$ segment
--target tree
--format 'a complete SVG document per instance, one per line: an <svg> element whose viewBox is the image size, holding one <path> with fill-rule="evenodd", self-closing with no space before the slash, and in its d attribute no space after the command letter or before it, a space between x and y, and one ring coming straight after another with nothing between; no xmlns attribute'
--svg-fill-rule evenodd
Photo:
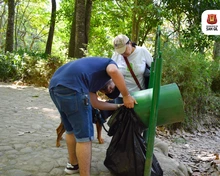
<svg viewBox="0 0 220 176"><path fill-rule="evenodd" d="M48 36L48 32L50 24L47 22L51 20L50 19L51 12L48 7L49 7L49 3L45 0L30 0L24 1L16 0L15 8L14 35L14 51L21 50L37 50L41 52L44 52L45 48L46 38Z"/></svg>
<svg viewBox="0 0 220 176"><path fill-rule="evenodd" d="M91 21L91 26L89 48L89 54L94 55L94 51L95 51L103 56L107 57L111 57L113 51L113 47L112 42L114 37L119 34L124 34L128 36L131 40L135 42L139 45L143 45L146 41L150 43L155 35L150 35L151 33L156 31L156 25L163 23L160 19L160 7L155 3L151 0L128 0L124 1L118 0L113 1L111 0L96 0L94 2Z"/></svg>
<svg viewBox="0 0 220 176"><path fill-rule="evenodd" d="M157 10L161 8L155 4L154 4L153 0L133 0L133 1L130 6L131 11L132 15L132 33L131 37L132 41L137 42L139 46L140 45L144 45L143 44L150 32L151 31L154 29L155 32L156 30L157 25L162 23L162 22L160 18L159 10Z"/></svg>
<svg viewBox="0 0 220 176"><path fill-rule="evenodd" d="M0 7L1 5L2 9L0 16L0 39L1 37L0 44L0 49L4 48L4 43L5 43L3 39L4 37L5 31L4 33L5 29L5 17L7 12L6 8L7 10L6 5L8 4L4 3L3 5L3 2L0 2Z"/></svg>
<svg viewBox="0 0 220 176"><path fill-rule="evenodd" d="M86 46L88 43L88 35L90 27L90 22L92 6L92 0L76 0L75 3L74 15L73 18L72 23L71 34L69 44L69 52L68 56L70 57L74 57L79 58L85 56L84 51L85 49L86 51Z"/></svg>
<svg viewBox="0 0 220 176"><path fill-rule="evenodd" d="M7 26L6 39L6 43L5 52L10 51L8 52L13 52L13 39L14 35L13 37L14 31L14 22L15 8L15 4L14 0L8 0L8 22Z"/></svg>
<svg viewBox="0 0 220 176"><path fill-rule="evenodd" d="M214 72L213 77L212 85L211 87L214 92L220 92L220 40L216 40L214 44L213 55L213 59L214 63L213 61L214 66L212 67L214 67L213 72Z"/></svg>
<svg viewBox="0 0 220 176"><path fill-rule="evenodd" d="M56 0L51 0L52 5L51 18L50 22L50 26L47 42L46 47L45 54L49 54L49 55L51 54L52 46L53 39L55 26L56 14Z"/></svg>
<svg viewBox="0 0 220 176"><path fill-rule="evenodd" d="M214 45L213 54L213 60L220 61L220 41L215 41Z"/></svg>
<svg viewBox="0 0 220 176"><path fill-rule="evenodd" d="M160 0L163 2L162 5L164 9L164 17L173 24L172 29L173 27L174 31L172 35L176 34L177 37L176 37L179 41L180 47L182 47L190 50L196 52L204 53L206 49L211 47L214 39L215 41L215 37L204 35L201 31L201 17L202 13L206 10L212 9L213 10L217 10L220 5L220 1L218 0L208 0L210 1L196 0L198 1L193 0L189 1L190 0L182 0L178 1L174 0Z"/></svg>

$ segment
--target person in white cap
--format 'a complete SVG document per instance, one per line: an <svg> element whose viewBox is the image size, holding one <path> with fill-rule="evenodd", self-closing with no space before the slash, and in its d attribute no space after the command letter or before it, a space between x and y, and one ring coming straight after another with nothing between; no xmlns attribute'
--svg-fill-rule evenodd
<svg viewBox="0 0 220 176"><path fill-rule="evenodd" d="M113 44L115 51L113 55L112 56L112 60L114 60L117 64L120 70L124 77L127 88L130 93L133 92L139 91L140 89L137 85L128 68L124 57L127 57L128 60L134 73L140 84L143 90L144 88L145 90L144 78L143 74L145 70L146 66L146 63L150 68L152 61L153 63L153 59L150 53L147 49L146 47L137 46L137 44L131 41L130 40L126 35L121 34L117 36L116 36L113 42ZM120 96L115 100L117 104L118 103L121 103L123 99L122 100L122 95L118 95Z"/></svg>

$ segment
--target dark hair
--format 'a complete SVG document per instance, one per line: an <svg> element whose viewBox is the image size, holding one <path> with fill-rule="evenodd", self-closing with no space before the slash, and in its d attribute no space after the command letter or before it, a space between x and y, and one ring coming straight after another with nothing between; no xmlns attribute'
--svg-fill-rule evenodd
<svg viewBox="0 0 220 176"><path fill-rule="evenodd" d="M127 43L125 44L129 44L130 41L132 46L133 47L135 48L137 44L134 42L133 42L129 39Z"/></svg>
<svg viewBox="0 0 220 176"><path fill-rule="evenodd" d="M131 41L132 47L136 47L137 44L136 43Z"/></svg>

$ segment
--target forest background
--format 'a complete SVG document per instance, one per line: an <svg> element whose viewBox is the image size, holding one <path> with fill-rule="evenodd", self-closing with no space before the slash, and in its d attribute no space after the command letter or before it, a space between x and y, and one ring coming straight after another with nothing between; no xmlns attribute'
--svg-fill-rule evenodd
<svg viewBox="0 0 220 176"><path fill-rule="evenodd" d="M98 56L111 58L114 51L112 42L115 36L119 34L124 34L139 45L147 47L153 56L155 51L155 40L157 27L160 26L161 30L161 47L163 63L162 72L162 85L173 83L177 83L183 98L185 111L187 116L185 122L180 124L170 126L172 129L176 127L183 127L188 130L195 130L199 124L219 123L220 113L220 36L204 35L201 30L201 15L206 10L218 10L220 6L219 0L110 0L28 0L24 1L20 0L0 0L0 81L12 82L17 81L27 84L47 87L51 76L58 67L71 60L87 56Z"/></svg>

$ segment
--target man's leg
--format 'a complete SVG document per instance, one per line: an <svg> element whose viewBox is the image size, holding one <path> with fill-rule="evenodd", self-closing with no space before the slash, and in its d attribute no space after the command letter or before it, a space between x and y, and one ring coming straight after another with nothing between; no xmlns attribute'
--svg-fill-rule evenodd
<svg viewBox="0 0 220 176"><path fill-rule="evenodd" d="M76 152L78 160L80 173L80 176L90 176L91 161L92 155L91 157L92 153L92 142L90 141L88 142L77 142L76 147Z"/></svg>
<svg viewBox="0 0 220 176"><path fill-rule="evenodd" d="M69 163L73 165L79 164L78 163L76 153L76 142L74 134L66 134L66 141L69 157Z"/></svg>

